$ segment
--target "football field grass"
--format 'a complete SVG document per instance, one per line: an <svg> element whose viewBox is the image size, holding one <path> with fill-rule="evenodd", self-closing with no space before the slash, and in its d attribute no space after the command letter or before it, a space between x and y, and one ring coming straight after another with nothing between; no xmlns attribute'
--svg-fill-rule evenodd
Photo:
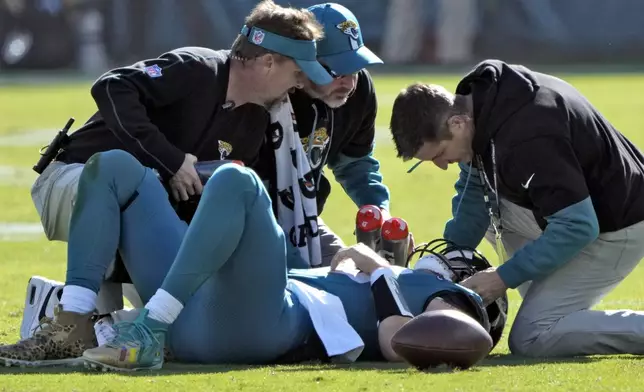
<svg viewBox="0 0 644 392"><path fill-rule="evenodd" d="M36 390L49 391L145 391L149 390L288 391L368 391L393 390L446 391L564 390L570 391L605 390L625 391L644 390L641 380L644 364L638 356L615 356L554 360L534 360L515 357L508 353L507 328L503 339L487 360L467 371L453 372L443 370L423 373L398 365L360 363L353 366L326 366L318 365L250 367L242 366L204 366L168 364L163 371L130 375L105 374L65 369L44 370L0 368L0 391ZM28 191L35 176L31 169L38 157L38 149L72 116L76 118L75 130L95 109L87 82L64 84L12 86L0 86L0 344L14 343L18 338L26 284L29 277L36 274L64 281L66 244L48 242L38 230L38 218ZM406 219L418 243L440 237L445 222L449 217L456 170L441 171L429 163L422 164L413 174L405 174L410 164L397 160L387 129L392 103L399 89L411 82L420 80L443 84L453 92L458 76L428 75L376 76L375 81L379 101L377 151L385 181L392 193L392 214ZM560 74L578 88L624 133L640 147L644 146L644 75L580 75ZM336 183L322 217L348 243L353 243L353 224L356 208ZM597 306L601 309L644 309L644 269L640 267ZM511 322L520 304L518 294L511 290ZM486 243L480 248L495 265L495 255Z"/></svg>

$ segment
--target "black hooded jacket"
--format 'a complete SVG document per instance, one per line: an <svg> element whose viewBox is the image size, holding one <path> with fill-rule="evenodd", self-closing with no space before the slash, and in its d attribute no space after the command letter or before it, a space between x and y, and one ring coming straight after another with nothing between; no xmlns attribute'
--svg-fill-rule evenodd
<svg viewBox="0 0 644 392"><path fill-rule="evenodd" d="M533 211L542 229L546 226L546 218L563 209L590 197L597 216L601 233L619 230L644 220L644 155L628 140L575 88L561 79L497 60L489 60L481 63L458 84L456 93L463 95L472 94L474 110L475 130L473 152L482 156L487 177L494 187L494 165L498 180L498 191L502 198ZM493 164L492 143L494 143L496 165Z"/></svg>

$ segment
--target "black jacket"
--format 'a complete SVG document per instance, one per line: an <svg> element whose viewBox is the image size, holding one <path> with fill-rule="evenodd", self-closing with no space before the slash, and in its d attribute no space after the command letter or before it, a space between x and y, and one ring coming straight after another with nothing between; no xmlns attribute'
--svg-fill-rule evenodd
<svg viewBox="0 0 644 392"><path fill-rule="evenodd" d="M65 162L84 162L95 153L113 149L122 149L132 154L145 166L156 169L164 179L172 178L183 162L185 153L191 153L201 161L226 158L240 160L250 167L258 166L257 159L265 138L269 117L268 112L260 105L246 104L232 110L223 109L227 89L230 63L229 50L218 51L197 47L178 48L153 59L145 60L128 67L118 68L108 72L97 80L91 90L99 111L82 127L70 135L70 143L56 159Z"/></svg>
<svg viewBox="0 0 644 392"><path fill-rule="evenodd" d="M264 181L272 200L276 200L275 153L270 142L272 134L268 111L257 105L247 104L229 111L223 108L227 90L230 63L229 50L218 51L197 47L187 47L173 50L156 58L139 62L131 66L115 69L98 78L91 90L99 110L81 128L71 134L69 143L56 160L68 163L85 163L94 153L115 149L122 149L132 154L145 166L156 169L166 181L181 167L185 153L191 153L201 161L216 160L223 158L240 160L255 170ZM330 183L321 173L322 167L337 158L339 152L352 157L360 157L368 154L372 148L375 130L376 102L372 79L366 71L361 71L355 93L343 107L333 110L299 90L290 95L302 141L323 127L329 132L318 159L309 152L318 186L318 210L320 214L330 191Z"/></svg>
<svg viewBox="0 0 644 392"><path fill-rule="evenodd" d="M472 94L474 107L475 133L473 144L474 152L482 156L487 177L493 182L492 140L495 146L499 193L503 198L533 211L541 227L545 227L545 217L591 196L601 232L615 231L644 220L644 157L638 149L611 125L591 103L571 85L555 77L532 71L522 66L506 64L500 61L488 60L480 64L458 84L456 94Z"/></svg>

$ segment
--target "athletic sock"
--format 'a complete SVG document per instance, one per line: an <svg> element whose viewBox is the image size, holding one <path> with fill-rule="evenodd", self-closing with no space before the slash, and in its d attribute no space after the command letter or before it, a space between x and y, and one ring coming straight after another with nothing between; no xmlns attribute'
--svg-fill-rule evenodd
<svg viewBox="0 0 644 392"><path fill-rule="evenodd" d="M97 293L87 288L73 285L64 286L60 302L63 310L64 311L72 312L82 314L86 314L94 311L96 306Z"/></svg>
<svg viewBox="0 0 644 392"><path fill-rule="evenodd" d="M157 321L168 324L172 324L176 319L184 307L180 301L163 289L158 289L145 306L145 308L149 310L148 317Z"/></svg>

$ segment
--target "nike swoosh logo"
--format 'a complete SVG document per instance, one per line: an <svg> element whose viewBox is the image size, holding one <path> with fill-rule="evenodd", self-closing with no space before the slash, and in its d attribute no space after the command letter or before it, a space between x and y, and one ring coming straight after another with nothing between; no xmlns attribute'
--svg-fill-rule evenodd
<svg viewBox="0 0 644 392"><path fill-rule="evenodd" d="M521 184L524 189L528 189L531 181L532 181L533 178L535 174L534 172L530 177L525 184Z"/></svg>

